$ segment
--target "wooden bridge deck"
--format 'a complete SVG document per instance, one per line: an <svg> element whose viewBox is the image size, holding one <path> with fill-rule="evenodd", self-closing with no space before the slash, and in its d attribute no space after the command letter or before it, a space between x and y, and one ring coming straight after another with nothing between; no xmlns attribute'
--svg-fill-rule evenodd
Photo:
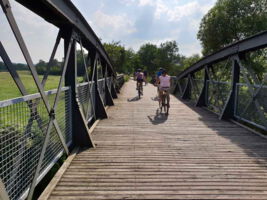
<svg viewBox="0 0 267 200"><path fill-rule="evenodd" d="M131 80L123 87L120 97L115 101L116 105L108 110L109 119L101 121L93 132L93 138L98 147L94 149L84 150L76 156L52 192L50 199L153 199L252 199L267 199L267 141L260 137L232 123L218 120L214 114L199 108L193 108L171 96L171 109L168 118L156 112L158 105L153 99L156 94L156 89L151 86L144 87L144 97L140 100L135 100L136 92L134 84Z"/></svg>

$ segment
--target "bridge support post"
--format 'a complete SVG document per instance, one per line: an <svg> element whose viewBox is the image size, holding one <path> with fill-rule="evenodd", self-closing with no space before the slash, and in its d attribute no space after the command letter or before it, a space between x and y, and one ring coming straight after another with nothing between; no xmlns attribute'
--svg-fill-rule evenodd
<svg viewBox="0 0 267 200"><path fill-rule="evenodd" d="M191 87L190 82L191 76L189 73L187 82L184 92L183 90L182 99L190 99Z"/></svg>
<svg viewBox="0 0 267 200"><path fill-rule="evenodd" d="M232 77L231 90L226 103L222 112L219 118L222 120L223 119L230 119L234 117L235 107L236 89L236 85L239 81L240 77L240 67L237 61L233 58L232 59Z"/></svg>
<svg viewBox="0 0 267 200"><path fill-rule="evenodd" d="M74 41L72 45L69 60L67 67L67 70L65 76L65 85L71 87L71 91L72 115L72 122L73 141L74 145L82 147L94 147L94 144L91 136L90 135L86 120L82 114L82 112L77 95L77 93L78 95L76 83L77 85L77 74L76 45L76 41ZM65 54L66 52L66 48L68 44L70 39L71 39L70 36L67 36L64 41L65 43Z"/></svg>
<svg viewBox="0 0 267 200"><path fill-rule="evenodd" d="M94 67L93 71L94 71L93 75L92 79L93 78L95 85L95 114L97 119L103 119L108 118L105 108L104 103L102 99L99 91L98 82L98 72L97 67L99 63L98 63L100 58L97 52L94 52L93 59L91 60L94 60Z"/></svg>
<svg viewBox="0 0 267 200"><path fill-rule="evenodd" d="M111 94L113 98L114 99L118 98L118 97L115 87L115 81L113 76L112 78L111 90Z"/></svg>
<svg viewBox="0 0 267 200"><path fill-rule="evenodd" d="M204 84L200 95L198 100L196 104L197 107L200 107L207 106L208 91L207 93L208 86L207 81L210 80L208 72L208 66L206 66L205 69L204 81L203 85Z"/></svg>
<svg viewBox="0 0 267 200"><path fill-rule="evenodd" d="M109 106L114 106L114 104L111 92L108 86L107 81L107 76L109 75L108 73L107 66L105 66L105 92L106 104ZM112 86L112 83L111 84Z"/></svg>

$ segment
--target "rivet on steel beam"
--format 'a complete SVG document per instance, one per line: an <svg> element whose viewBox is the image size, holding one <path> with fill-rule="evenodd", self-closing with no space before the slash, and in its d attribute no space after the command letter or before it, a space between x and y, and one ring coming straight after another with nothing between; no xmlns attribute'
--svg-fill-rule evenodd
<svg viewBox="0 0 267 200"><path fill-rule="evenodd" d="M55 119L55 110L53 109L51 109L49 114L50 118Z"/></svg>

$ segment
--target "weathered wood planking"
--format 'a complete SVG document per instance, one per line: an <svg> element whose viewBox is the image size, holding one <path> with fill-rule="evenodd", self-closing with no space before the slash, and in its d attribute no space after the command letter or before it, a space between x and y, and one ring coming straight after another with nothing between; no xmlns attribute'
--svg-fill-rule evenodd
<svg viewBox="0 0 267 200"><path fill-rule="evenodd" d="M267 199L267 141L234 124L218 120L216 116L202 109L190 107L172 96L170 114L168 118L157 112L158 103L152 99L156 96L156 88L149 86L144 87L144 96L140 101L133 100L136 95L135 83L131 81L124 86L116 105L108 110L109 119L101 121L94 131L93 137L97 147L94 149L84 150L77 155L53 191L50 199L126 199L232 199L249 200Z"/></svg>

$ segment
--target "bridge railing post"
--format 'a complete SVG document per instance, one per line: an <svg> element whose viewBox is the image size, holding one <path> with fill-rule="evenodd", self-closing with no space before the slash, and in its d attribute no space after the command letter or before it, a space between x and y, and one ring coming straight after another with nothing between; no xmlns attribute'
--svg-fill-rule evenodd
<svg viewBox="0 0 267 200"><path fill-rule="evenodd" d="M210 80L208 72L208 67L207 65L204 69L204 78L203 87L202 89L199 97L196 104L197 107L204 107L202 106L206 107L207 106L208 94L208 81Z"/></svg>
<svg viewBox="0 0 267 200"><path fill-rule="evenodd" d="M104 65L105 71L105 78L104 76L105 80L105 93L106 103L108 106L112 106L114 105L113 98L111 93L110 88L108 85L108 79L107 81L108 75L107 65ZM109 78L111 78L110 76Z"/></svg>
<svg viewBox="0 0 267 200"><path fill-rule="evenodd" d="M94 147L94 144L91 136L90 135L86 120L82 114L82 112L81 108L79 104L77 88L77 67L76 42L74 39L73 45L72 43L67 70L65 76L65 85L71 87L71 102L72 106L71 111L72 115L72 132L73 142L75 146L88 147ZM64 41L65 45L65 55L67 50L66 48L71 38L71 36L67 35Z"/></svg>
<svg viewBox="0 0 267 200"><path fill-rule="evenodd" d="M98 76L98 70L97 68L99 64L100 60L100 58L97 52L95 52L94 60L94 64L93 67L94 67L93 71L94 71L93 75L92 79L93 78L95 86L95 110L96 118L99 119L104 119L108 117L106 112L104 103L101 96L99 89Z"/></svg>
<svg viewBox="0 0 267 200"><path fill-rule="evenodd" d="M182 99L190 99L191 93L191 84L190 83L191 75L190 73L187 77L187 81L186 86L184 90L182 95Z"/></svg>
<svg viewBox="0 0 267 200"><path fill-rule="evenodd" d="M118 98L117 92L116 89L116 85L115 87L116 83L116 78L115 80L114 76L110 77L112 78L111 90L111 94L113 98L114 99Z"/></svg>
<svg viewBox="0 0 267 200"><path fill-rule="evenodd" d="M232 75L231 86L231 90L226 102L226 103L221 114L219 118L222 119L230 119L234 117L235 107L236 103L235 105L236 99L235 101L236 95L236 86L238 82L239 84L240 74L240 67L235 58L233 56L232 58Z"/></svg>

